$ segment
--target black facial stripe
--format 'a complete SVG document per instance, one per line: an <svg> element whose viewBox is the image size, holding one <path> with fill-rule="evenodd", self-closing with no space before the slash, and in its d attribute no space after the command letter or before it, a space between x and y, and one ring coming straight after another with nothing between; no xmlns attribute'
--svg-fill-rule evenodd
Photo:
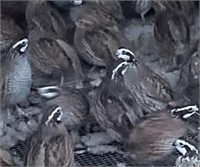
<svg viewBox="0 0 200 167"><path fill-rule="evenodd" d="M134 55L129 52L126 52L126 54L132 58L134 58Z"/></svg>

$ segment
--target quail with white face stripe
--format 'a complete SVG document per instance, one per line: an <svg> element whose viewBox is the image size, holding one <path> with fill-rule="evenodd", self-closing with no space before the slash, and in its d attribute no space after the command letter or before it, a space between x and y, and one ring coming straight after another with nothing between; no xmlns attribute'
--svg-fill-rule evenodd
<svg viewBox="0 0 200 167"><path fill-rule="evenodd" d="M190 127L187 123L180 119L172 117L170 111L171 110L162 110L156 112L150 113L146 115L141 119L140 119L136 122L134 127L129 133L129 135L126 142L126 147L130 154L138 164L143 165L147 164L149 165L153 165L156 161L160 161L164 159L164 162L162 162L162 165L168 161L168 157L174 153L174 148L172 145L175 140L181 136L182 136L187 133L190 129ZM175 160L176 157L170 157Z"/></svg>
<svg viewBox="0 0 200 167"><path fill-rule="evenodd" d="M70 167L74 167L74 159L73 146L73 142L64 125L62 122L62 109L60 106L56 105L51 105L46 108L43 112L43 118L41 123L38 129L31 137L29 141L27 149L28 151L26 158L25 164L23 165L30 166L55 166Z"/></svg>
<svg viewBox="0 0 200 167"><path fill-rule="evenodd" d="M199 167L200 163L199 151L197 147L189 142L188 140L182 137L181 137L177 139L173 144L177 150L177 151L182 155L178 157L176 161L176 167Z"/></svg>
<svg viewBox="0 0 200 167"><path fill-rule="evenodd" d="M22 39L12 46L9 51L8 54L3 57L1 61L1 65L2 69L1 70L0 91L1 100L2 104L1 107L4 108L12 107L26 100L26 99L29 94L32 82L31 74L31 69L27 56L26 51L28 44L28 39ZM24 114L22 110L18 108L19 113Z"/></svg>
<svg viewBox="0 0 200 167"><path fill-rule="evenodd" d="M179 115L180 113L181 117L181 118L186 119L190 117L195 114L199 116L200 116L198 112L199 111L199 107L198 109L197 105L192 105L190 106L183 107L181 108L173 109L171 110L172 114L177 115Z"/></svg>
<svg viewBox="0 0 200 167"><path fill-rule="evenodd" d="M141 107L143 111L148 113L150 112L159 110L164 109L173 98L173 94L171 87L168 82L155 73L145 65L136 58L133 52L128 49L124 48L121 48L116 51L116 55L118 59L124 61L116 67L112 72L113 74L111 77L111 79L117 78L116 73L120 73L121 70L122 78L120 82L123 82L125 87L131 91L137 102ZM118 82L120 80L114 79Z"/></svg>
<svg viewBox="0 0 200 167"><path fill-rule="evenodd" d="M135 56L135 54L131 51L128 49L124 48L120 48L116 51L115 55L116 55L118 59L121 59L127 62L132 62L136 61Z"/></svg>

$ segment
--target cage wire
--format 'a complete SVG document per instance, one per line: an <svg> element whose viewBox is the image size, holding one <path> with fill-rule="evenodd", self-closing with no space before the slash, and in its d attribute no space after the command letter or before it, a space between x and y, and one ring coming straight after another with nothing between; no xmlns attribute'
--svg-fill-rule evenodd
<svg viewBox="0 0 200 167"><path fill-rule="evenodd" d="M85 166L103 166L114 166L116 167L118 163L123 163L127 166L125 167L131 166L135 166L133 167L140 166L174 166L176 158L177 158L178 154L179 153L175 152L165 158L164 158L149 165L142 165L137 163L130 157L125 157L121 154L117 153L106 153L102 155L97 155L86 152L85 153L79 154L75 154L75 162L78 167ZM25 156L25 150L27 143L25 142L21 142L19 143L11 149L11 152L16 155L15 156L19 157L21 161L23 161Z"/></svg>

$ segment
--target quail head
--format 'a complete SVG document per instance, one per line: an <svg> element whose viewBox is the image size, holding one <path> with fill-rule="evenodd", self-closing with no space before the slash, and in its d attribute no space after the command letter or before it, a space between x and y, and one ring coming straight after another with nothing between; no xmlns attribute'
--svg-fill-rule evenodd
<svg viewBox="0 0 200 167"><path fill-rule="evenodd" d="M16 23L13 19L7 16L2 14L1 17L0 31L1 31L0 35L0 39L1 53L2 54L8 51L11 46L18 41L23 38L23 32L22 30Z"/></svg>
<svg viewBox="0 0 200 167"><path fill-rule="evenodd" d="M55 166L72 167L74 166L74 162L73 143L71 138L62 122L62 119L63 111L61 107L57 105L51 105L53 106L48 106L47 110L44 111L43 116L42 122L37 131L31 138L27 149L28 153L25 161L25 165L28 166Z"/></svg>
<svg viewBox="0 0 200 167"><path fill-rule="evenodd" d="M82 70L79 59L73 47L69 43L70 39L70 34L72 31L68 34L68 25L64 19L58 11L45 2L38 3L30 1L27 6L26 13L26 17L28 25L29 30L29 34L30 44L28 50L29 54L29 58L32 65L38 69L43 73L48 76L53 76L72 81L72 80L79 81L84 78ZM42 11L46 11L45 13Z"/></svg>
<svg viewBox="0 0 200 167"><path fill-rule="evenodd" d="M0 89L1 103L1 107L10 107L22 102L26 99L30 91L31 83L32 83L31 72L31 68L29 62L27 58L26 50L28 45L28 39L22 39L13 45L8 52L7 55L4 56L1 61L1 68L2 66L1 72Z"/></svg>
<svg viewBox="0 0 200 167"><path fill-rule="evenodd" d="M125 48L121 48L116 51L116 55L118 59L124 61L116 67L113 71L112 78L113 81L118 82L121 80L121 82L124 82L124 86L129 90L130 90L136 101L139 106L140 106L144 113L148 113L166 108L168 104L173 98L171 86L169 85L167 81L162 78L143 64L138 60L136 58L133 52L132 52L128 49ZM120 77L122 79L117 79Z"/></svg>
<svg viewBox="0 0 200 167"><path fill-rule="evenodd" d="M46 103L49 105L54 105L56 104L63 108L62 122L66 125L68 129L72 129L79 128L82 123L86 120L89 113L89 105L84 95L80 90L74 89L61 88L57 97L54 98L47 101Z"/></svg>
<svg viewBox="0 0 200 167"><path fill-rule="evenodd" d="M199 126L199 117L200 119L199 108L196 106L198 105L191 105L187 106L173 109L172 108L171 113L176 117L178 117L184 121L188 122L189 124L193 125L194 129L194 131L198 131L197 130Z"/></svg>
<svg viewBox="0 0 200 167"><path fill-rule="evenodd" d="M198 147L196 147L197 143L196 144L192 143L191 142L191 141L186 138L182 137L181 137L177 139L173 144L177 150L180 154L181 155L177 158L175 166L178 167L196 167L200 166L200 162L199 151Z"/></svg>
<svg viewBox="0 0 200 167"><path fill-rule="evenodd" d="M168 110L161 110L163 111L159 111L152 113L148 114L141 119L136 122L136 124L132 130L129 134L129 138L128 136L126 143L126 148L128 152L129 150L130 155L136 160L138 164L154 164L156 161L167 160L169 155L173 154L174 150L172 146L173 142L179 137L185 134L189 129L188 124L183 121L180 119L174 118Z"/></svg>
<svg viewBox="0 0 200 167"><path fill-rule="evenodd" d="M168 54L175 55L179 55L184 53L188 50L190 39L190 31L189 26L187 20L184 16L180 14L175 11L169 10L165 10L164 12L160 13L156 19L154 29L154 35L158 43L163 50L167 51Z"/></svg>

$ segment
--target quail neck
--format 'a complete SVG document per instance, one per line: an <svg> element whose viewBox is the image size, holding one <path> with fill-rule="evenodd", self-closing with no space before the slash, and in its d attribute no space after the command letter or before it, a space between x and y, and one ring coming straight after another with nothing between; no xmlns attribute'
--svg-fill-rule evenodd
<svg viewBox="0 0 200 167"><path fill-rule="evenodd" d="M22 39L12 46L7 55L3 57L1 63L2 63L1 80L1 97L3 106L15 105L16 104L21 102L25 100L28 95L29 94L32 81L31 76L31 68L29 62L27 58L26 52L25 52L28 45L28 40L26 39Z"/></svg>

